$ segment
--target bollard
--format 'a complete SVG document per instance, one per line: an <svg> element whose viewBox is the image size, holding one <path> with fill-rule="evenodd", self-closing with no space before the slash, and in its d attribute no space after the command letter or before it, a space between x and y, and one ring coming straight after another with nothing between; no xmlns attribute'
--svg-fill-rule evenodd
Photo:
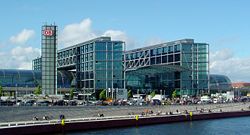
<svg viewBox="0 0 250 135"><path fill-rule="evenodd" d="M61 125L64 126L65 124L65 119L62 119L61 121Z"/></svg>
<svg viewBox="0 0 250 135"><path fill-rule="evenodd" d="M139 119L139 116L137 114L135 117L136 121L140 120Z"/></svg>
<svg viewBox="0 0 250 135"><path fill-rule="evenodd" d="M190 118L191 121L192 119L193 113L191 112L193 111L189 112Z"/></svg>

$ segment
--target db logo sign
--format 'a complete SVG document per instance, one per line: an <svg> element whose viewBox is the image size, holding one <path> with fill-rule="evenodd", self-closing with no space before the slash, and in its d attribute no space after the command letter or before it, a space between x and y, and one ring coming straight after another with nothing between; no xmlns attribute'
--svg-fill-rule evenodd
<svg viewBox="0 0 250 135"><path fill-rule="evenodd" d="M53 35L53 31L48 29L43 31L43 35L48 36L52 36Z"/></svg>

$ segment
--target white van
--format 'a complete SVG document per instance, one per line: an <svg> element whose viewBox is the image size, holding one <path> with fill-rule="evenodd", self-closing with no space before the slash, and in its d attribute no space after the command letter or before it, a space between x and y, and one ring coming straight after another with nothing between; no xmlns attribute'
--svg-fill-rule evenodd
<svg viewBox="0 0 250 135"><path fill-rule="evenodd" d="M210 97L208 96L202 96L200 100L202 104L203 103L212 103L212 101Z"/></svg>

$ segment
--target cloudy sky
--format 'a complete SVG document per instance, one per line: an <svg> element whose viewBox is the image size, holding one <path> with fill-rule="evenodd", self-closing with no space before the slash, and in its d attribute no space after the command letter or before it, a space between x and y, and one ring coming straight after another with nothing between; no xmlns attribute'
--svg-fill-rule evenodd
<svg viewBox="0 0 250 135"><path fill-rule="evenodd" d="M124 1L110 0L101 1L99 0L72 0L74 1L60 0L2 0L0 6L0 14L1 18L0 33L0 69L10 68L15 69L31 69L32 65L31 60L40 56L40 29L43 24L55 24L59 26L59 48L61 48L93 38L104 35L109 36L116 40L121 40L126 41L127 46L127 50L150 45L157 43L176 40L184 38L193 38L197 42L205 42L210 44L210 72L216 74L224 74L230 77L234 81L241 81L250 82L250 7L249 9L250 1L244 0L231 1L225 0L210 0L205 2L198 0L191 0L187 1L183 0L147 0L128 0Z"/></svg>

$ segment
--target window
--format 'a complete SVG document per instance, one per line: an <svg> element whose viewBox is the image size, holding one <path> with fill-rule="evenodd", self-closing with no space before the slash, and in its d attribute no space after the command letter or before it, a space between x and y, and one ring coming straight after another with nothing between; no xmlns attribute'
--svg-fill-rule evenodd
<svg viewBox="0 0 250 135"><path fill-rule="evenodd" d="M133 59L136 59L136 53L133 53L132 56Z"/></svg>
<svg viewBox="0 0 250 135"><path fill-rule="evenodd" d="M168 47L164 47L163 50L163 54L167 54L168 52Z"/></svg>
<svg viewBox="0 0 250 135"><path fill-rule="evenodd" d="M169 55L168 58L168 62L173 62L173 55Z"/></svg>
<svg viewBox="0 0 250 135"><path fill-rule="evenodd" d="M161 55L163 50L162 48L158 48L157 51L157 55Z"/></svg>
<svg viewBox="0 0 250 135"><path fill-rule="evenodd" d="M97 70L100 69L106 69L106 62L104 61L96 61L96 66L95 66Z"/></svg>
<svg viewBox="0 0 250 135"><path fill-rule="evenodd" d="M122 60L122 52L113 52L113 59L116 60Z"/></svg>
<svg viewBox="0 0 250 135"><path fill-rule="evenodd" d="M96 60L106 60L106 52L102 51L98 51L100 52L96 52Z"/></svg>
<svg viewBox="0 0 250 135"><path fill-rule="evenodd" d="M157 51L156 49L152 49L151 51L150 49L151 55L151 56L155 56Z"/></svg>
<svg viewBox="0 0 250 135"><path fill-rule="evenodd" d="M89 51L93 51L93 43L92 43L88 45L89 49Z"/></svg>
<svg viewBox="0 0 250 135"><path fill-rule="evenodd" d="M106 49L106 42L96 42L95 46L95 50L100 51L105 51Z"/></svg>
<svg viewBox="0 0 250 135"><path fill-rule="evenodd" d="M161 64L161 57L157 57L156 60L156 64Z"/></svg>
<svg viewBox="0 0 250 135"><path fill-rule="evenodd" d="M137 60L140 56L140 52L136 52L136 58Z"/></svg>
<svg viewBox="0 0 250 135"><path fill-rule="evenodd" d="M93 60L93 53L89 53L89 60Z"/></svg>
<svg viewBox="0 0 250 135"><path fill-rule="evenodd" d="M173 46L168 46L168 53L173 53Z"/></svg>
<svg viewBox="0 0 250 135"><path fill-rule="evenodd" d="M114 43L113 48L114 51L122 51L122 43Z"/></svg>
<svg viewBox="0 0 250 135"><path fill-rule="evenodd" d="M175 54L175 61L180 61L180 54Z"/></svg>
<svg viewBox="0 0 250 135"><path fill-rule="evenodd" d="M153 65L155 64L155 58L150 58L150 62L152 66Z"/></svg>
<svg viewBox="0 0 250 135"><path fill-rule="evenodd" d="M126 60L130 60L130 55L128 54L124 55L126 56Z"/></svg>
<svg viewBox="0 0 250 135"><path fill-rule="evenodd" d="M180 52L180 45L175 45L174 48L175 53L176 52Z"/></svg>

